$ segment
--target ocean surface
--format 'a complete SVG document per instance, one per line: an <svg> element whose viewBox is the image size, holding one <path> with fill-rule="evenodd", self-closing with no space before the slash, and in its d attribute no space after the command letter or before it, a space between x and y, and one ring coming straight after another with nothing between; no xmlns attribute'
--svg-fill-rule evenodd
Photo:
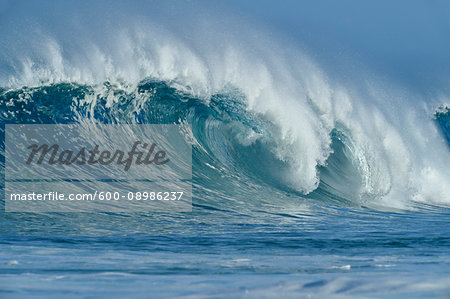
<svg viewBox="0 0 450 299"><path fill-rule="evenodd" d="M303 39L283 26L297 20L290 15L279 21L280 7L271 12L274 2L263 1L253 14L236 3L174 2L95 2L57 1L2 2L0 6L0 138L0 167L5 170L5 124L78 124L86 128L100 124L176 124L186 128L192 141L192 212L159 212L35 213L5 212L5 200L0 202L0 298L122 297L265 298L275 297L360 298L402 297L409 298L450 298L450 101L445 68L433 69L433 62L442 54L424 55L416 70L426 71L423 61L430 61L428 78L442 76L432 84L413 76L402 78L400 65L395 72L376 61L383 52L393 63L401 59L381 46L355 56L343 37L340 51L319 38L326 30L298 21L301 27L309 25L313 34L297 31ZM413 50L403 53L407 62L416 60ZM407 49L410 35L394 45ZM411 18L420 13L420 5L415 2ZM357 34L344 26L341 34ZM439 21L439 7L430 9ZM409 20L398 19L399 28ZM0 188L4 191L5 179L2 175ZM288 0L292 9L301 9ZM363 22L359 17L349 22Z"/></svg>

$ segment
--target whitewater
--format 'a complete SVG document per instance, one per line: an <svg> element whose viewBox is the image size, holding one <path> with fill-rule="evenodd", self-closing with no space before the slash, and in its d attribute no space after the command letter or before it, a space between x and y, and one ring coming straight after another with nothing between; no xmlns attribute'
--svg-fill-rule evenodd
<svg viewBox="0 0 450 299"><path fill-rule="evenodd" d="M127 296L241 297L356 296L448 296L450 276L448 247L450 243L450 137L449 95L446 85L432 84L412 87L393 72L376 70L369 61L348 54L337 55L338 48L317 45L306 35L304 39L257 16L262 10L251 12L238 3L174 2L89 2L82 4L72 1L15 2L5 1L0 6L0 117L2 124L1 167L5 169L5 124L76 124L88 131L97 124L178 124L192 144L192 212L180 213L16 213L0 212L0 296ZM269 9L276 2L266 1L260 5ZM394 15L400 10L394 7L390 14ZM416 10L425 4L415 3Z"/></svg>

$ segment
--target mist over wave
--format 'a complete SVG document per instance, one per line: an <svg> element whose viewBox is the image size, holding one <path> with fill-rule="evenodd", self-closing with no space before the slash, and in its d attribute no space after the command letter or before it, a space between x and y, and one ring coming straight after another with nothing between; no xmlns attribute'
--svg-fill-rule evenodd
<svg viewBox="0 0 450 299"><path fill-rule="evenodd" d="M215 4L180 2L164 3L139 3L129 6L119 2L95 2L83 7L74 2L57 2L21 3L13 8L10 2L3 3L0 33L4 38L0 53L1 120L5 122L86 122L93 121L111 123L191 123L196 144L194 150L194 183L199 196L205 193L206 205L232 205L233 200L245 200L258 194L262 201L272 202L274 196L287 202L290 196L317 199L326 203L331 200L376 208L413 208L417 202L445 205L450 204L448 128L448 100L445 96L429 99L405 90L400 83L383 80L362 67L337 79L331 66L314 61L311 51L265 25L211 9ZM37 10L21 10L20 5L35 5ZM192 21L192 15L203 16Z"/></svg>

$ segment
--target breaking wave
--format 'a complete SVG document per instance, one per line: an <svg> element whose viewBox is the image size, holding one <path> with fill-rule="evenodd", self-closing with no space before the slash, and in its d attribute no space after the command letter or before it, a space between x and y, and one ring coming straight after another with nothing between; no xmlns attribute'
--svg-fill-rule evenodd
<svg viewBox="0 0 450 299"><path fill-rule="evenodd" d="M32 15L14 28L20 33L20 39L12 39L4 30L10 30L15 17L13 12L4 22L0 33L6 37L0 56L0 119L4 123L171 123L191 125L194 139L193 162L194 202L206 206L234 208L248 205L249 198L268 204L287 202L293 197L311 201L381 208L408 208L420 203L446 205L450 204L449 131L449 112L445 101L431 103L414 95L405 93L362 72L360 78L340 82L327 75L327 65L317 65L304 50L282 38L269 38L270 34L256 31L238 20L225 20L219 25L206 16L204 21L215 30L178 20L178 30L168 27L174 20L161 21L157 16L150 21L137 16L133 19L97 20L88 14L76 20L66 20L68 25L49 15L50 21L31 31L22 30L34 22ZM77 34L70 33L64 28L77 28Z"/></svg>

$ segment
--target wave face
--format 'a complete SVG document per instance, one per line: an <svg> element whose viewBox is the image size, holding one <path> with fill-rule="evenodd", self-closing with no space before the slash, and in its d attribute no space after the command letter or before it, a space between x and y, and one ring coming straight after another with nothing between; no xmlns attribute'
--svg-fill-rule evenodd
<svg viewBox="0 0 450 299"><path fill-rule="evenodd" d="M441 129L442 133L446 139L448 144L450 145L450 108L446 107L444 109L444 107L440 109L435 113L435 118L437 122L440 129Z"/></svg>
<svg viewBox="0 0 450 299"><path fill-rule="evenodd" d="M97 123L122 124L173 124L190 125L192 132L187 132L194 138L193 155L193 181L197 204L223 209L240 210L253 208L255 197L259 201L258 205L279 204L294 197L323 204L335 204L347 206L386 207L411 207L411 203L420 200L430 204L447 203L445 184L439 185L445 178L445 173L428 165L415 174L412 170L417 167L400 134L379 114L375 114L386 134L381 146L355 130L341 121L330 122L310 99L299 109L308 111L307 121L292 114L289 124L271 111L262 112L250 106L246 94L240 89L229 86L221 92L205 97L194 96L190 90L180 88L175 82L146 79L131 88L108 82L98 85L82 85L75 83L54 83L37 86L0 90L0 109L2 123L80 123L93 125ZM449 136L449 119L448 110L442 109L435 116L436 127L441 129L444 136ZM393 173L393 163L400 168L398 173ZM423 187L432 178L435 185ZM416 180L415 186L406 184ZM390 198L389 202L379 200Z"/></svg>
<svg viewBox="0 0 450 299"><path fill-rule="evenodd" d="M59 4L43 2L37 7L37 11L74 11L72 19L62 20L55 14L42 15L29 12L21 15L21 9L9 10L6 3L1 33L7 46L0 53L0 85L2 89L2 121L7 122L82 122L89 118L99 122L173 123L186 122L195 128L193 133L198 142L195 157L200 190L208 190L220 183L200 180L204 173L213 172L222 185L236 185L236 194L246 194L242 185L230 178L245 177L248 184L269 186L277 191L307 198L345 202L361 206L407 208L418 202L443 205L450 203L450 187L446 183L450 177L450 168L443 162L449 161L447 113L433 120L436 106L446 107L446 100L428 100L406 92L391 82L383 82L366 71L353 72L351 80L335 79L332 67L315 63L306 52L282 37L275 39L268 33L256 30L238 18L214 14L206 7L187 8L182 3L178 9L159 4L158 11L173 11L168 15L152 13L151 4L142 4L129 8L115 2L106 8L97 3L81 8L74 2ZM201 22L192 22L180 15L188 16L194 12L206 12ZM104 18L95 18L95 13L103 9ZM137 7L150 9L143 16ZM229 180L220 179L222 170Z"/></svg>

